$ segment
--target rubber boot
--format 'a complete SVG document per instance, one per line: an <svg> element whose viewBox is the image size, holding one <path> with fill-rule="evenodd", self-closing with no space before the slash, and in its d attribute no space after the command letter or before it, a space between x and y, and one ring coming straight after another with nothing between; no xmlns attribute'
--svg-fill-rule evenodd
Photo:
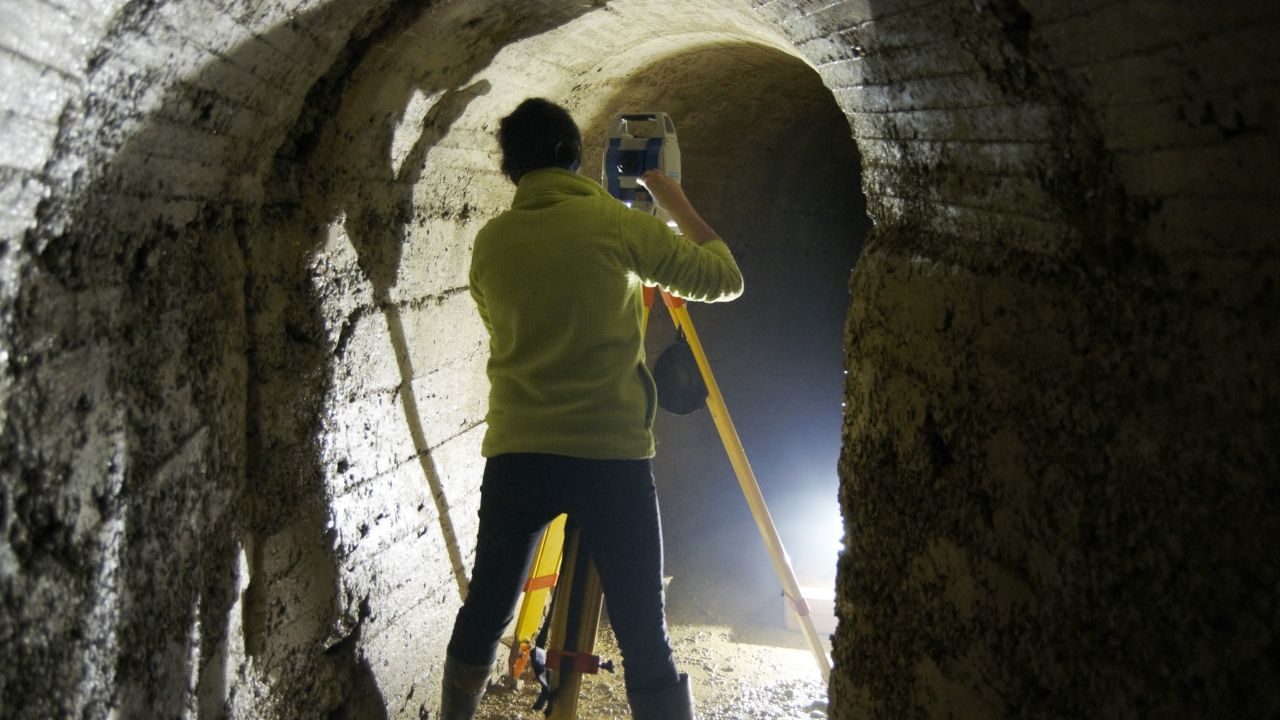
<svg viewBox="0 0 1280 720"><path fill-rule="evenodd" d="M681 673L677 684L660 690L641 693L627 692L633 720L694 720L694 712L693 697L688 675Z"/></svg>
<svg viewBox="0 0 1280 720"><path fill-rule="evenodd" d="M472 720L492 673L492 666L472 666L447 655L443 676L440 720Z"/></svg>

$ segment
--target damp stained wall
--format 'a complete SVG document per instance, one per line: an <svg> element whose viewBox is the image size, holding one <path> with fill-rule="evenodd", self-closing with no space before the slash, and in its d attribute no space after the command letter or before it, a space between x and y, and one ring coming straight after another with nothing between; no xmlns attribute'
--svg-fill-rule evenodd
<svg viewBox="0 0 1280 720"><path fill-rule="evenodd" d="M674 102L673 111L715 117L749 105L758 124L791 120L758 101L751 71L693 97L636 80L641 68L693 82L735 65L812 67L849 123L872 222L850 281L839 499L845 521L830 717L1270 716L1276 714L1276 370L1276 26L1280 11L1262 0L1220 4L982 0L492 2L13 2L0 6L0 548L0 709L16 717L423 717L435 713L440 656L471 558L484 398L484 344L464 289L470 237L511 198L494 162L496 121L528 93L561 99L589 128L630 99Z"/></svg>

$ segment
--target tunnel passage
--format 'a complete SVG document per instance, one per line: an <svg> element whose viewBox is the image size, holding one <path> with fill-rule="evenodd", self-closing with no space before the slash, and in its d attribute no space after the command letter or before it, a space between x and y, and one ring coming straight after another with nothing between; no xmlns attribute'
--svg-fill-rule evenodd
<svg viewBox="0 0 1280 720"><path fill-rule="evenodd" d="M582 118L600 118L637 69L758 45L810 62L854 129L874 232L860 250L846 335L840 498L844 519L831 717L1275 716L1276 474L1275 274L1277 7L1261 0L1222 4L969 0L493 2L171 2L8 2L0 10L3 128L0 162L0 603L0 705L23 716L410 717L433 711L439 648L462 585L476 476L483 355L461 280L470 234L511 196L492 166L494 122L526 93L561 98Z"/></svg>
<svg viewBox="0 0 1280 720"><path fill-rule="evenodd" d="M650 108L670 112L680 133L683 185L703 216L730 243L749 290L734 303L695 305L690 311L748 455L802 584L833 587L840 534L836 470L842 409L837 399L843 382L841 347L850 273L869 224L861 195L859 162L846 119L815 71L801 59L766 45L717 42L643 66L618 68L609 87L587 86L574 94L613 93L596 117L586 123L586 168L598 168L607 121L617 112ZM674 623L686 619L737 626L740 634L750 627L776 626L782 618L781 588L708 411L685 416L660 412L655 428L659 446L655 463L672 584L669 596ZM653 313L646 347L651 364L676 339L673 325L660 303Z"/></svg>

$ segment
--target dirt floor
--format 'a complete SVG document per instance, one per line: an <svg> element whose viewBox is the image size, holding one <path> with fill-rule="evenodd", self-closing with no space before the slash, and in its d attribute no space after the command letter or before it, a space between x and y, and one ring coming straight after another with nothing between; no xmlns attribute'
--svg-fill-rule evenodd
<svg viewBox="0 0 1280 720"><path fill-rule="evenodd" d="M807 720L826 718L827 693L813 657L805 646L801 634L782 627L780 605L777 625L755 625L744 630L721 625L672 624L670 630L678 668L691 676L698 717L704 720ZM621 674L602 673L584 678L577 717L581 720L630 719ZM538 684L527 673L519 688L493 686L486 696L476 717L480 720L542 720L542 713L531 709L538 695ZM604 625L597 641L598 655L616 660L619 655L612 632Z"/></svg>
<svg viewBox="0 0 1280 720"><path fill-rule="evenodd" d="M698 719L704 720L824 720L827 716L827 688L800 631L788 628L781 589L760 543L749 536L733 547L720 543L678 539L682 552L668 554L666 612L678 670L690 674ZM602 673L584 677L578 707L577 720L627 720L631 717L621 674ZM540 687L527 670L520 687L494 685L486 695L476 716L477 720L545 720L541 712L532 710ZM607 621L607 604L597 643L597 655L620 666L620 654ZM833 607L814 608L815 623L822 638L834 631ZM505 662L507 648L498 649Z"/></svg>

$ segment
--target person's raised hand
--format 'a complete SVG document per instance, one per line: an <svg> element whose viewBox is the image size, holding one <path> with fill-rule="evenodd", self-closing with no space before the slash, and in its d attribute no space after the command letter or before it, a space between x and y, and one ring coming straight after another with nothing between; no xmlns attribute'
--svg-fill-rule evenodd
<svg viewBox="0 0 1280 720"><path fill-rule="evenodd" d="M701 245L718 237L698 214L677 182L660 170L652 169L639 176L638 180L648 191L658 206L670 214L684 236L693 243Z"/></svg>
<svg viewBox="0 0 1280 720"><path fill-rule="evenodd" d="M670 212L672 208L681 204L687 204L687 200L680 185L660 169L650 169L638 177L637 181L647 190L659 207L666 209Z"/></svg>

